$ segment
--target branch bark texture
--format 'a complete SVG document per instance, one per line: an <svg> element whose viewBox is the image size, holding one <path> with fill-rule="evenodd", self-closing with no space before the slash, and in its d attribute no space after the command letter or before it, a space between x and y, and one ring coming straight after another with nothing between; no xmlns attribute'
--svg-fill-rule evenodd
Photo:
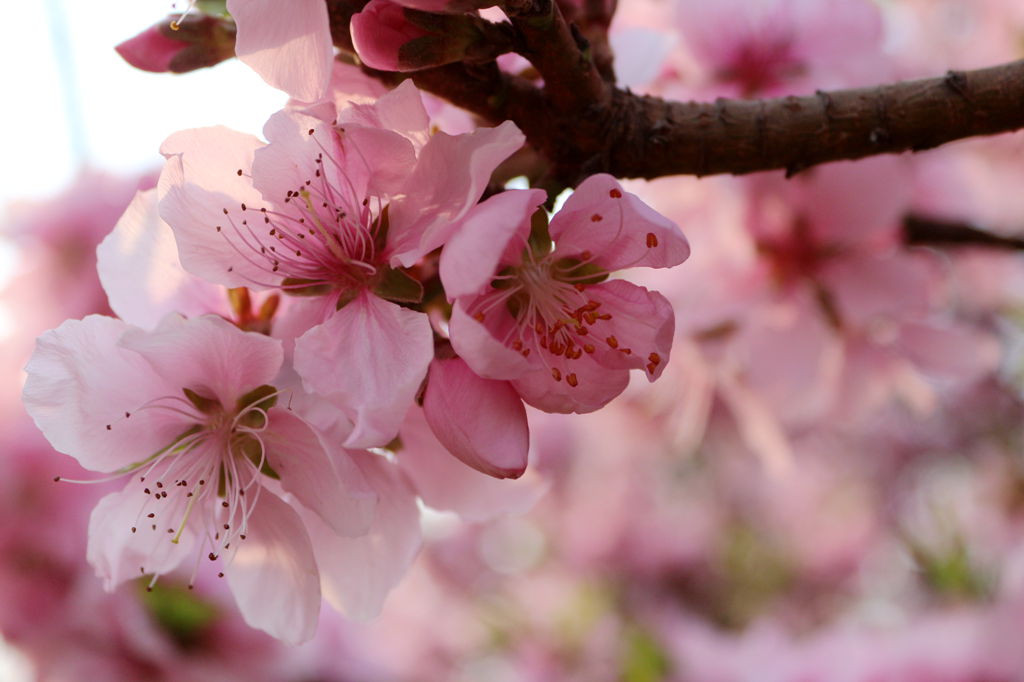
<svg viewBox="0 0 1024 682"><path fill-rule="evenodd" d="M514 121L548 163L550 178L564 185L574 185L593 173L606 172L618 177L651 179L671 175L741 174L780 169L792 174L819 163L928 149L967 137L1011 132L1024 127L1024 60L973 71L951 71L940 77L863 88L759 100L717 100L713 102L680 102L639 95L614 87L592 63L593 53L588 42L548 0L509 0L509 10L521 50L543 77L545 86L499 71L495 65L454 65L418 72L412 76L417 85L495 124L507 119ZM347 24L353 3L329 0L336 45L351 50Z"/></svg>

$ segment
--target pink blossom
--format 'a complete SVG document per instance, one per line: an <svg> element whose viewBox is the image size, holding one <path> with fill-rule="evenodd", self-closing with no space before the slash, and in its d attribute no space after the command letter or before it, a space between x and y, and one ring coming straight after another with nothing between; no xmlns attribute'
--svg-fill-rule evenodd
<svg viewBox="0 0 1024 682"><path fill-rule="evenodd" d="M606 280L609 272L633 266L670 267L687 259L690 248L675 224L654 212L609 176L597 175L585 180L551 222L549 235L531 231L531 217L545 197L539 190L505 192L481 204L441 254L441 274L448 296L455 300L450 327L452 344L461 357L482 378L510 381L527 403L551 412L589 412L602 406L626 388L629 369L644 369L650 381L660 376L668 359L674 323L671 307L661 295L622 280Z"/></svg>
<svg viewBox="0 0 1024 682"><path fill-rule="evenodd" d="M337 128L295 111L279 112L264 129L270 143L222 128L179 132L163 144L168 161L160 182L160 213L176 234L182 265L197 276L232 287L275 288L304 300L294 307L288 326L295 334L295 367L306 389L332 400L356 424L346 443L356 447L384 445L394 436L421 383L433 354L431 329L425 315L397 304L419 302L422 285L400 266L409 267L448 239L458 222L476 203L496 165L521 144L523 137L512 123L463 135L429 134L429 122L416 89L408 82L371 105L356 104L341 112Z"/></svg>
<svg viewBox="0 0 1024 682"><path fill-rule="evenodd" d="M131 477L125 488L102 499L91 516L88 557L109 589L140 574L162 575L189 557L225 558L223 571L247 622L289 642L307 640L314 632L320 599L320 577L306 525L289 500L293 498L336 533L353 537L367 532L372 523L376 497L347 453L327 446L305 422L289 410L275 406L279 391L270 385L280 369L283 355L280 342L257 334L242 332L226 321L210 316L187 320L170 315L151 334L109 318L90 316L81 321L69 321L42 336L30 363L23 397L28 411L55 448L75 457L86 468Z"/></svg>
<svg viewBox="0 0 1024 682"><path fill-rule="evenodd" d="M863 85L878 77L882 62L880 58L883 31L880 9L868 0L768 0L752 3L741 0L722 0L712 3L701 0L678 0L678 28L704 73L704 77L713 92L728 96L767 96L840 86Z"/></svg>

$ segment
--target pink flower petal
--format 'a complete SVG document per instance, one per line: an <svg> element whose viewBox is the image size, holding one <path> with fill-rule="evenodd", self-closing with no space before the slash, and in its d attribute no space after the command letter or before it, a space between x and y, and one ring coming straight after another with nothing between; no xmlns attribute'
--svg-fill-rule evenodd
<svg viewBox="0 0 1024 682"><path fill-rule="evenodd" d="M384 445L394 437L420 386L433 355L432 331L426 315L397 305L364 292L320 325L312 328L296 341L294 365L307 390L322 395L338 406L353 420L355 427L345 445L351 447L370 447Z"/></svg>
<svg viewBox="0 0 1024 682"><path fill-rule="evenodd" d="M472 133L454 136L441 132L435 133L421 151L416 169L407 180L405 197L394 202L390 209L391 228L389 239L392 262L409 267L422 256L445 243L457 227L457 223L478 201L496 167L523 144L525 137L512 122L506 121L494 128L479 128Z"/></svg>
<svg viewBox="0 0 1024 682"><path fill-rule="evenodd" d="M475 294L488 285L497 272L500 260L508 245L518 237L522 242L521 247L525 247L530 228L530 217L546 199L546 193L541 190L510 190L493 196L473 209L462 223L459 229L446 245L440 256L440 272L448 300Z"/></svg>
<svg viewBox="0 0 1024 682"><path fill-rule="evenodd" d="M414 494L395 466L382 457L364 452L353 452L353 457L380 499L372 527L366 535L356 538L347 538L336 535L314 515L306 513L307 523L314 542L314 550L320 567L325 600L349 617L364 620L376 616L380 611L387 594L402 578L420 547L419 511Z"/></svg>
<svg viewBox="0 0 1024 682"><path fill-rule="evenodd" d="M466 465L495 478L518 478L526 469L529 444L529 432L525 408L516 391L507 382L485 379L477 376L460 357L443 360L435 360L431 365L423 406L425 416L436 437L452 454Z"/></svg>
<svg viewBox="0 0 1024 682"><path fill-rule="evenodd" d="M188 316L217 312L226 316L230 313L225 289L189 274L180 265L173 233L169 226L159 218L156 189L154 189L138 193L112 231L97 248L97 270L111 307L117 315L131 324L152 329L166 314L176 311Z"/></svg>
<svg viewBox="0 0 1024 682"><path fill-rule="evenodd" d="M182 266L195 275L226 286L253 286L266 280L265 265L254 261L233 241L246 234L237 216L240 205L259 208L264 200L249 180L254 152L264 144L256 138L221 127L181 131L169 137L161 147L161 153L168 157L159 181L160 215L174 231ZM225 215L224 209L232 211L232 215Z"/></svg>
<svg viewBox="0 0 1024 682"><path fill-rule="evenodd" d="M557 413L589 413L601 408L622 392L629 383L629 370L625 368L618 369L601 366L587 355L578 360L571 362L559 357L552 365L536 367L530 372L511 382L524 401L540 410ZM558 370L559 380L554 380L553 371ZM570 374L575 385L569 383Z"/></svg>
<svg viewBox="0 0 1024 682"><path fill-rule="evenodd" d="M314 103L326 96L334 55L326 4L320 0L290 0L286 4L276 0L228 0L227 8L237 23L236 53L239 59L255 71L269 84L304 102Z"/></svg>
<svg viewBox="0 0 1024 682"><path fill-rule="evenodd" d="M145 507L154 500L150 495L143 494L141 486L128 485L123 491L109 494L101 499L90 516L87 558L103 581L106 589L111 591L122 582L135 579L144 574L162 574L173 570L186 558L192 556L194 540L192 531L186 526L177 542L172 542L178 529L176 524L172 529L176 533L167 533L168 523L177 524L184 515L184 505L176 497L163 504L170 506ZM143 517L143 508L157 510L159 517L152 520Z"/></svg>
<svg viewBox="0 0 1024 682"><path fill-rule="evenodd" d="M86 468L98 471L113 471L134 463L163 448L190 425L179 417L159 411L145 411L125 418L156 396L163 394L181 395L181 387L168 382L139 354L119 345L122 335L131 328L119 320L98 316L89 316L82 320L70 320L41 336L26 368L27 376L23 394L26 410L55 449L77 459Z"/></svg>
<svg viewBox="0 0 1024 682"><path fill-rule="evenodd" d="M672 306L663 295L623 280L610 280L586 289L590 299L601 304L598 312L611 315L611 320L598 320L589 327L589 334L597 339L594 358L598 363L607 367L644 369L649 382L659 377L667 365L671 350L675 324Z"/></svg>
<svg viewBox="0 0 1024 682"><path fill-rule="evenodd" d="M302 419L285 409L274 408L269 411L269 424L261 436L265 446L267 461L280 478L282 487L306 507L317 514L336 532L345 536L356 536L365 533L372 523L377 496L368 486L359 470L343 450L330 451L319 437Z"/></svg>
<svg viewBox="0 0 1024 682"><path fill-rule="evenodd" d="M210 315L188 320L173 315L166 318L151 334L132 328L125 332L120 341L123 347L138 352L167 384L175 387L173 393L180 396L183 388L188 388L208 398L217 398L225 408L234 408L239 397L253 389L273 382L283 364L283 352L280 341L255 332L244 332L222 318Z"/></svg>
<svg viewBox="0 0 1024 682"><path fill-rule="evenodd" d="M584 252L593 254L592 262L609 271L638 266L664 268L680 264L690 256L690 246L677 225L652 209L636 196L623 190L621 185L610 175L600 174L587 178L568 199L562 209L552 218L549 231L557 246L557 252L567 257L575 257Z"/></svg>
<svg viewBox="0 0 1024 682"><path fill-rule="evenodd" d="M530 363L521 355L499 342L485 326L467 314L460 303L456 302L453 307L449 327L452 346L478 376L490 379L507 380L519 377L530 370Z"/></svg>
<svg viewBox="0 0 1024 682"><path fill-rule="evenodd" d="M294 644L309 640L315 633L321 602L319 575L309 536L297 512L267 489L263 489L248 518L246 538L240 541L225 570L229 586L246 623L286 642Z"/></svg>
<svg viewBox="0 0 1024 682"><path fill-rule="evenodd" d="M420 408L412 408L401 430L402 447L398 453L398 465L411 481L423 502L434 509L455 511L464 521L475 522L487 521L504 514L520 514L530 509L547 489L547 484L539 478L532 468L517 480L500 480L472 469L456 459L435 437Z"/></svg>

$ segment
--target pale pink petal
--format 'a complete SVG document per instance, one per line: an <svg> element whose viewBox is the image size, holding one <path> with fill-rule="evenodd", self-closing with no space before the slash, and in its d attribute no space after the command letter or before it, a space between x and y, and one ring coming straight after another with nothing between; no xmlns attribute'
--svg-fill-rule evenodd
<svg viewBox="0 0 1024 682"><path fill-rule="evenodd" d="M452 345L456 351L478 375L485 378L503 380L513 379L522 375L530 370L530 363L519 353L514 351L498 341L486 327L466 313L459 301L453 307L449 327Z"/></svg>
<svg viewBox="0 0 1024 682"><path fill-rule="evenodd" d="M364 452L352 452L353 456L379 497L374 523L366 535L356 538L347 538L336 535L314 515L307 513L306 520L314 542L314 549L321 572L324 597L333 606L349 617L364 620L378 615L388 593L402 578L420 547L419 511L414 494L395 465L380 456Z"/></svg>
<svg viewBox="0 0 1024 682"><path fill-rule="evenodd" d="M421 409L412 408L401 430L402 447L396 455L399 466L412 482L419 496L425 504L435 509L455 511L463 519L470 522L486 521L504 514L520 514L530 509L547 489L547 485L532 468L517 480L500 480L471 469L453 457L436 438L428 425Z"/></svg>
<svg viewBox="0 0 1024 682"><path fill-rule="evenodd" d="M495 478L518 478L526 469L529 444L529 432L525 408L517 393L508 382L485 379L477 376L460 357L435 361L431 365L423 406L425 416L437 439L457 458L470 467Z"/></svg>
<svg viewBox="0 0 1024 682"><path fill-rule="evenodd" d="M122 491L110 494L102 498L92 512L89 524L88 560L104 583L105 589L111 591L122 582L135 579L145 574L162 574L173 570L185 559L193 555L194 534L186 525L178 538L177 533L184 517L183 496L176 496L159 505L154 505L153 496L143 493L141 486L130 485ZM156 510L160 518L149 519L144 514ZM173 532L167 533L169 526Z"/></svg>
<svg viewBox="0 0 1024 682"><path fill-rule="evenodd" d="M946 324L904 322L899 329L899 343L904 354L925 372L931 376L961 381L971 381L979 379L998 368L1002 354L999 339L988 333L980 330Z"/></svg>
<svg viewBox="0 0 1024 682"><path fill-rule="evenodd" d="M862 327L878 317L899 318L924 314L929 309L935 289L931 269L925 259L916 256L895 253L887 256L849 255L826 266L821 275L823 284L834 298L841 321L856 328Z"/></svg>
<svg viewBox="0 0 1024 682"><path fill-rule="evenodd" d="M288 643L296 644L310 639L315 632L321 603L319 575L309 535L296 511L264 487L248 518L245 539L240 541L225 570L229 586L243 617L248 624Z"/></svg>
<svg viewBox="0 0 1024 682"><path fill-rule="evenodd" d="M253 389L273 382L283 362L283 352L280 341L255 332L244 332L222 318L211 315L186 320L172 315L167 318L151 333L129 328L120 340L121 345L142 355L153 369L168 384L176 387L174 393L180 396L182 388L188 388L205 397L218 399L225 408L234 408L239 397Z"/></svg>
<svg viewBox="0 0 1024 682"><path fill-rule="evenodd" d="M641 89L655 80L665 65L666 60L678 41L677 37L671 32L659 31L644 27L624 27L618 30L610 32L609 37L612 50L615 55L614 67L617 85L621 88Z"/></svg>
<svg viewBox="0 0 1024 682"><path fill-rule="evenodd" d="M393 262L409 267L423 255L444 244L455 229L458 222L478 201L496 167L524 144L525 137L510 120L494 128L480 128L471 133L454 136L441 132L435 133L421 151L416 169L410 176L405 187L406 196L392 203L390 211L391 229L389 236L389 252Z"/></svg>
<svg viewBox="0 0 1024 682"><path fill-rule="evenodd" d="M132 328L113 318L90 316L82 320L70 320L41 336L26 369L27 377L22 395L26 410L55 449L76 458L86 468L99 471L113 471L144 459L169 444L191 425L180 417L160 411L135 412L153 398L163 394L181 395L181 387L167 383L140 354L118 345L122 335Z"/></svg>
<svg viewBox="0 0 1024 682"><path fill-rule="evenodd" d="M161 153L168 157L159 181L160 215L174 231L182 266L188 271L202 278L231 287L250 286L267 280L265 265L252 259L236 242L240 234L247 234L239 216L240 206L257 207L262 206L262 197L249 181L254 151L264 144L257 138L221 127L181 131L169 137L161 147Z"/></svg>
<svg viewBox="0 0 1024 682"><path fill-rule="evenodd" d="M586 289L590 299L601 304L596 312L611 315L611 319L597 321L589 326L589 335L595 337L594 345L597 349L593 356L598 363L607 367L642 368L650 382L659 377L667 365L672 346L675 324L672 306L663 295L623 280L610 280Z"/></svg>
<svg viewBox="0 0 1024 682"><path fill-rule="evenodd" d="M362 209L361 203L367 195L393 192L413 169L416 161L413 145L406 137L390 130L369 126L349 125L338 128L310 116L287 110L273 115L264 126L264 134L270 144L256 151L253 166L253 183L266 200L282 206L288 201L305 202L301 197L288 198L291 191L310 190L313 206L319 206L325 193L335 206L353 213ZM336 220L336 215L324 216L329 221Z"/></svg>
<svg viewBox="0 0 1024 682"><path fill-rule="evenodd" d="M269 411L269 423L261 436L269 465L280 477L282 487L306 507L317 514L337 533L347 536L357 536L366 532L372 521L377 498L347 453L339 448L328 448L312 428L296 415L284 409L274 408Z"/></svg>
<svg viewBox="0 0 1024 682"><path fill-rule="evenodd" d="M156 189L138 192L113 230L97 248L97 270L111 307L116 314L131 324L152 329L166 314L176 311L188 316L210 313L230 315L225 289L189 274L180 265L174 236L169 226L161 220L158 211Z"/></svg>
<svg viewBox="0 0 1024 682"><path fill-rule="evenodd" d="M588 355L583 355L579 360L568 361L563 357L549 358L550 364L536 368L511 382L525 402L546 412L561 413L589 413L601 408L625 390L629 382L629 370L624 368L610 368L599 365ZM569 381L576 382L574 387Z"/></svg>
<svg viewBox="0 0 1024 682"><path fill-rule="evenodd" d="M239 59L255 71L269 84L304 102L317 102L327 94L334 54L326 5L322 0L290 0L286 4L276 0L228 0L227 8L237 23L236 53Z"/></svg>
<svg viewBox="0 0 1024 682"><path fill-rule="evenodd" d="M365 127L378 128L394 131L408 138L418 152L430 138L430 119L424 106L421 94L411 80L406 80L390 91L385 91L373 102L353 102L339 112L338 122L343 128L349 123L359 124ZM380 84L375 79L373 83Z"/></svg>
<svg viewBox="0 0 1024 682"><path fill-rule="evenodd" d="M394 437L421 384L433 355L432 331L426 315L397 305L364 292L320 325L312 328L296 341L294 365L307 390L322 395L338 406L353 420L355 427L345 445L352 447L382 446Z"/></svg>
<svg viewBox="0 0 1024 682"><path fill-rule="evenodd" d="M585 252L592 254L591 262L609 271L638 266L661 268L676 266L686 260L690 253L689 244L676 224L655 211L634 195L628 192L610 175L598 174L587 178L568 199L563 207L551 220L550 233L557 246L557 253L566 257L576 257Z"/></svg>
<svg viewBox="0 0 1024 682"><path fill-rule="evenodd" d="M512 190L499 193L480 204L472 210L442 251L440 259L440 274L449 300L478 293L487 286L497 273L500 260L508 245L518 239L522 241L521 247L525 247L530 228L530 217L546 199L545 191L536 190Z"/></svg>
<svg viewBox="0 0 1024 682"><path fill-rule="evenodd" d="M762 458L765 466L774 471L781 472L788 470L793 462L792 447L777 415L765 401L729 373L723 373L719 381L720 395L732 411L741 436L748 447Z"/></svg>

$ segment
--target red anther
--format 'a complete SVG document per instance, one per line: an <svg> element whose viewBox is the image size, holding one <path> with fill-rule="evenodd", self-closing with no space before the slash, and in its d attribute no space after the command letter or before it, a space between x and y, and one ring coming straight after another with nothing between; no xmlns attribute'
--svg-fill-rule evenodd
<svg viewBox="0 0 1024 682"><path fill-rule="evenodd" d="M567 358L575 360L582 356L582 351L578 348L573 349L571 354L567 353Z"/></svg>
<svg viewBox="0 0 1024 682"><path fill-rule="evenodd" d="M601 215L597 214L593 214L591 217L591 221L594 222L599 222L603 219Z"/></svg>
<svg viewBox="0 0 1024 682"><path fill-rule="evenodd" d="M653 248L658 246L658 241L657 236L653 233L647 233L646 238L646 246L649 248Z"/></svg>
<svg viewBox="0 0 1024 682"><path fill-rule="evenodd" d="M477 313L473 315L473 318L479 322L483 323L485 319L485 316L483 312L477 312Z"/></svg>
<svg viewBox="0 0 1024 682"><path fill-rule="evenodd" d="M599 320L608 320L612 319L612 315L608 313L601 313L594 316Z"/></svg>
<svg viewBox="0 0 1024 682"><path fill-rule="evenodd" d="M586 335L590 332L587 327L582 325L575 326L575 331L577 335Z"/></svg>
<svg viewBox="0 0 1024 682"><path fill-rule="evenodd" d="M539 340L539 344L541 348L548 348L548 342L546 337L542 336L541 336Z"/></svg>
<svg viewBox="0 0 1024 682"><path fill-rule="evenodd" d="M571 387L575 387L578 385L578 381L577 377L575 373L571 373L566 376L566 381Z"/></svg>
<svg viewBox="0 0 1024 682"><path fill-rule="evenodd" d="M646 365L646 367L649 373L652 374L654 373L657 367L656 363L651 362Z"/></svg>
<svg viewBox="0 0 1024 682"><path fill-rule="evenodd" d="M607 337L606 341L607 345L613 349L618 348L618 341L614 335Z"/></svg>
<svg viewBox="0 0 1024 682"><path fill-rule="evenodd" d="M557 356L562 355L566 348L564 344L560 342L556 341L552 341L550 345L550 352Z"/></svg>
<svg viewBox="0 0 1024 682"><path fill-rule="evenodd" d="M623 348L618 351L626 355L630 355L633 353L632 352L631 348Z"/></svg>
<svg viewBox="0 0 1024 682"><path fill-rule="evenodd" d="M621 198L622 196L622 192L617 189L614 189L610 190L609 195L612 198Z"/></svg>
<svg viewBox="0 0 1024 682"><path fill-rule="evenodd" d="M517 351L521 351L523 347L523 345L522 341L517 339L512 344L512 348Z"/></svg>
<svg viewBox="0 0 1024 682"><path fill-rule="evenodd" d="M585 305L581 307L582 310L589 311L593 311L597 309L601 306L601 302L594 300L589 300Z"/></svg>
<svg viewBox="0 0 1024 682"><path fill-rule="evenodd" d="M550 333L552 334L556 333L566 325L562 320L557 320L554 325L550 329Z"/></svg>
<svg viewBox="0 0 1024 682"><path fill-rule="evenodd" d="M597 319L597 315L592 311L588 311L583 314L583 317L587 324L593 325Z"/></svg>
<svg viewBox="0 0 1024 682"><path fill-rule="evenodd" d="M531 349L529 348L525 348L522 352L522 354L524 358L529 356Z"/></svg>
<svg viewBox="0 0 1024 682"><path fill-rule="evenodd" d="M581 260L586 261L591 259L592 258L592 254L593 253L588 250L584 250L579 256Z"/></svg>
<svg viewBox="0 0 1024 682"><path fill-rule="evenodd" d="M652 364L656 365L660 364L661 360L658 353L652 352L649 356L649 360Z"/></svg>
<svg viewBox="0 0 1024 682"><path fill-rule="evenodd" d="M534 329L536 333L542 335L546 332L543 323L539 319L534 325Z"/></svg>
<svg viewBox="0 0 1024 682"><path fill-rule="evenodd" d="M561 373L559 369L557 368L552 368L551 372L552 376L552 377L556 382L561 380Z"/></svg>
<svg viewBox="0 0 1024 682"><path fill-rule="evenodd" d="M583 349L586 353L591 354L595 352L595 347L591 344L587 343L589 344L584 344Z"/></svg>
<svg viewBox="0 0 1024 682"><path fill-rule="evenodd" d="M582 292L586 289L585 285L578 283L574 285L574 287L577 291Z"/></svg>

